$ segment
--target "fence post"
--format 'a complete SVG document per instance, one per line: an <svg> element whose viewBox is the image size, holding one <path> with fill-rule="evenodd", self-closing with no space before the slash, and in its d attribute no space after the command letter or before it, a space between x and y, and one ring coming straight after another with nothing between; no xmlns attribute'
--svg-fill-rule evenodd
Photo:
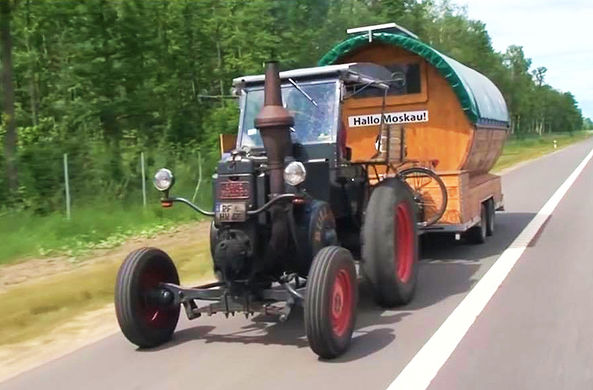
<svg viewBox="0 0 593 390"><path fill-rule="evenodd" d="M71 218L71 212L69 184L68 165L68 157L67 153L64 153L63 157L64 173L65 186L66 204L66 215L68 220L72 219Z"/></svg>
<svg viewBox="0 0 593 390"><path fill-rule="evenodd" d="M192 202L195 202L196 197L198 193L202 179L202 171L201 156L201 152L202 151L198 150L198 181L196 186L194 192L192 199Z"/></svg>
<svg viewBox="0 0 593 390"><path fill-rule="evenodd" d="M147 204L146 191L146 180L145 171L144 154L145 153L141 152L140 159L141 165L142 185L143 206L145 208Z"/></svg>

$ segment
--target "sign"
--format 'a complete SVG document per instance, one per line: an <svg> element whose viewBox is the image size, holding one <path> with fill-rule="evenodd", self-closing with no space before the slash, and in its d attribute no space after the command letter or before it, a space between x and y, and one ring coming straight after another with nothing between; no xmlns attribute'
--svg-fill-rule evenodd
<svg viewBox="0 0 593 390"><path fill-rule="evenodd" d="M217 221L222 222L242 222L246 220L246 204L242 202L240 203L236 202L232 203L216 203L215 210L215 217Z"/></svg>
<svg viewBox="0 0 593 390"><path fill-rule="evenodd" d="M428 121L428 110L421 111L393 112L383 114L383 122L386 124L418 123ZM353 127L376 126L381 124L381 114L374 114L370 115L349 116L348 121L349 127Z"/></svg>

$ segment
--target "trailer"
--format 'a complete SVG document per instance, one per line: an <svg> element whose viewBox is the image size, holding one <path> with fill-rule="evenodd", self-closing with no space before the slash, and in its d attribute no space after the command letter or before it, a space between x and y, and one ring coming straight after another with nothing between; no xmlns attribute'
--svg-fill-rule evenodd
<svg viewBox="0 0 593 390"><path fill-rule="evenodd" d="M471 241L479 243L494 232L494 211L504 209L500 177L489 172L501 154L509 126L509 117L504 98L493 82L478 72L439 52L405 29L392 23L384 25L365 27L349 30L354 35L337 45L323 56L319 62L320 66L358 62L368 62L385 66L391 73L390 88L384 98L377 90L371 90L345 102L342 113L342 123L346 132L346 146L351 152L352 162L366 163L377 159L376 141L380 124L389 126L391 143L385 143L387 148L395 146L395 156L388 156L390 161L377 168L380 175L395 175L398 169L389 171L386 167L402 161L413 161L431 164L446 186L446 208L439 218L421 227L421 232L463 233ZM424 186L421 190L425 199L444 197L436 182Z"/></svg>
<svg viewBox="0 0 593 390"><path fill-rule="evenodd" d="M241 76L232 81L240 108L237 134L231 147L221 145L222 155L213 178L214 206L206 211L187 199L173 195L174 174L164 167L154 175L154 186L162 193L161 204L165 209L181 203L212 219L210 234L212 265L218 281L193 287L181 287L175 264L168 254L156 248L140 248L130 253L121 265L116 279L115 306L119 326L128 340L142 348L155 347L172 339L182 307L189 320L213 314L275 315L283 322L297 305L304 310L303 324L311 349L322 358L336 358L348 350L356 324L359 275L368 281L376 302L384 308L407 304L414 298L418 277L418 235L428 232L462 232L473 242L483 242L494 230L494 210L502 208L500 177L488 173L502 150L509 118L504 101L496 86L483 76L434 50L394 24L389 31L370 27L341 43L322 58L320 66L279 72L279 64L270 60L265 74Z"/></svg>

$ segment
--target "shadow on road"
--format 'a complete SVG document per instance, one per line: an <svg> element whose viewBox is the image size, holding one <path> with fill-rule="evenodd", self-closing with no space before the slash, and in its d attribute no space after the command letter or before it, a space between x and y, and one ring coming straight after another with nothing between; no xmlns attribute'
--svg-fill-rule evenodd
<svg viewBox="0 0 593 390"><path fill-rule="evenodd" d="M396 329L394 325L417 310L433 305L451 296L468 292L477 280L476 271L485 272L495 258L503 252L535 215L531 213L499 213L497 219L495 235L481 245L470 245L460 241L455 241L452 236L435 235L422 237L422 260L420 266L417 292L413 301L408 305L392 310L385 310L377 306L373 301L370 288L365 281L361 282L356 328L351 348L344 356L331 361L332 364L354 361L373 354L391 344L396 338ZM227 343L295 346L297 348L304 348L308 346L303 324L303 308L295 308L288 321L281 323L273 316L257 315L238 330L222 333L213 326L196 326L178 331L171 342L157 348L142 351L151 352L171 348L184 343L197 340L206 343ZM234 322L240 319L229 319Z"/></svg>
<svg viewBox="0 0 593 390"><path fill-rule="evenodd" d="M422 259L419 272L418 289L414 299L409 305L399 308L403 310L417 310L433 305L450 296L468 292L482 275L475 276L477 271L483 274L496 259L512 242L515 238L534 217L535 213L497 213L494 236L487 238L486 243L477 245L466 243L463 239L457 242L452 235L428 235L422 237L421 255Z"/></svg>

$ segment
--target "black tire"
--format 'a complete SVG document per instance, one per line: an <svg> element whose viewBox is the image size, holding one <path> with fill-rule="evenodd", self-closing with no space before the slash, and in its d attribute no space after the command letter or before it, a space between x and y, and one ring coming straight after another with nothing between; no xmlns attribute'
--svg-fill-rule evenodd
<svg viewBox="0 0 593 390"><path fill-rule="evenodd" d="M115 306L118 323L125 337L134 344L142 348L156 347L170 340L178 322L180 309L179 305L164 306L160 305L150 298L149 294L154 291L161 282L179 284L179 277L175 266L169 256L164 252L155 248L141 248L130 253L126 258L120 268L117 276L115 290Z"/></svg>
<svg viewBox="0 0 593 390"><path fill-rule="evenodd" d="M486 205L483 202L481 205L480 222L479 224L469 229L466 233L466 238L469 243L474 244L482 244L486 241L488 220L488 214Z"/></svg>
<svg viewBox="0 0 593 390"><path fill-rule="evenodd" d="M329 246L321 249L314 258L307 281L307 290L304 305L304 318L306 334L311 348L320 358L330 359L342 355L350 345L355 323L358 294L356 272L353 257L347 249L336 246Z"/></svg>
<svg viewBox="0 0 593 390"><path fill-rule="evenodd" d="M215 249L218 242L218 229L212 220L210 227L209 237L210 245L210 251L212 262L214 275L217 281L224 281L224 277L222 272L216 265L214 260L215 258Z"/></svg>
<svg viewBox="0 0 593 390"><path fill-rule="evenodd" d="M448 201L448 196L445 184L438 174L429 169L421 167L413 167L399 171L398 177L409 186L412 192L412 196L418 207L417 208L420 213L418 220L418 225L422 227L426 227L434 224L442 217L446 210ZM434 188L435 183L439 188L440 192L430 191L430 194L434 197L425 197L427 188ZM427 211L430 211L428 219L426 216Z"/></svg>
<svg viewBox="0 0 593 390"><path fill-rule="evenodd" d="M486 232L487 236L493 236L495 229L495 210L494 201L493 199L489 199L486 203L487 213L487 227Z"/></svg>
<svg viewBox="0 0 593 390"><path fill-rule="evenodd" d="M366 211L362 232L362 263L363 273L369 281L377 303L385 307L391 307L408 303L412 298L416 289L418 257L418 241L415 205L412 195L407 185L398 179L386 179L373 190Z"/></svg>

